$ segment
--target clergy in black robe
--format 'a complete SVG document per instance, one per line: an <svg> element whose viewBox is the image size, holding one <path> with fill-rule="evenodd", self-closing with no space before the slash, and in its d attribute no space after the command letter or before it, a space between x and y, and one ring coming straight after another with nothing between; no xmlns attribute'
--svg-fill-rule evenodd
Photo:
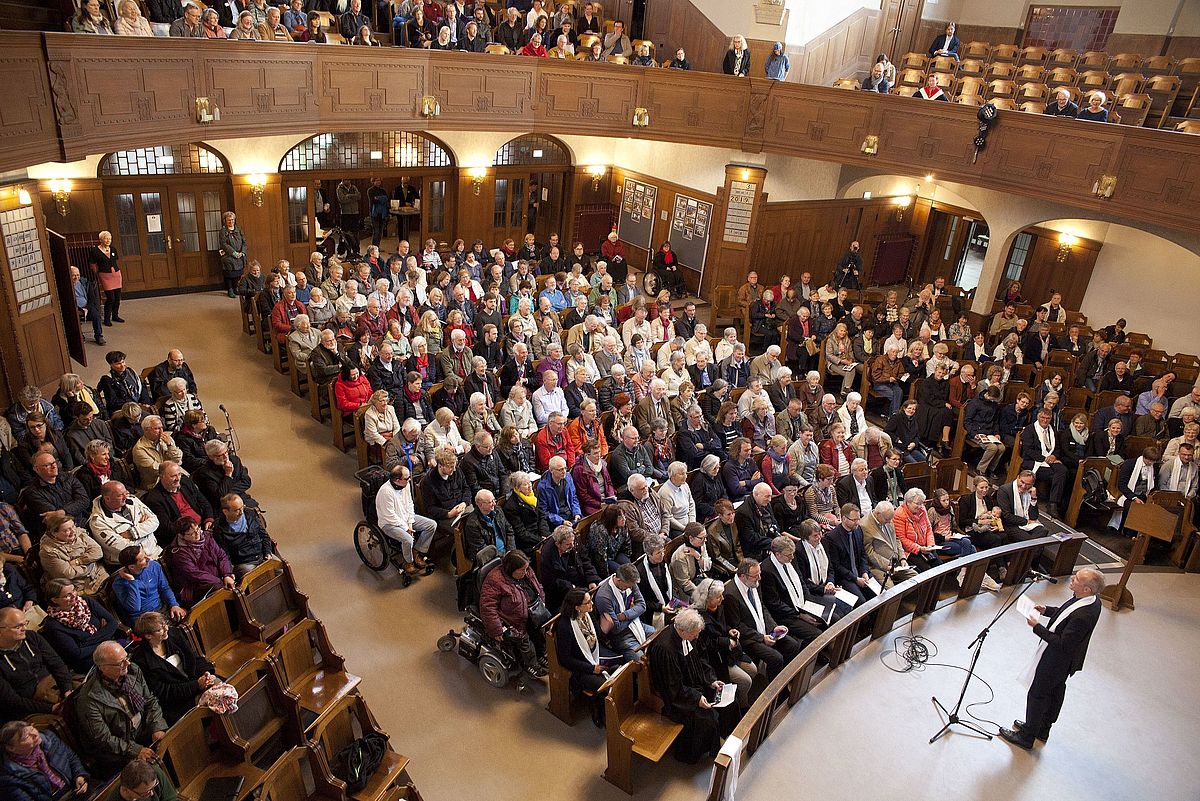
<svg viewBox="0 0 1200 801"><path fill-rule="evenodd" d="M653 689L664 702L662 713L684 727L675 742L674 753L677 759L686 763L694 763L704 756L715 756L719 747L720 735L719 713L712 705L724 685L715 675L696 642L704 628L704 621L697 610L685 609L676 615L672 626L655 639L649 650L649 665Z"/></svg>

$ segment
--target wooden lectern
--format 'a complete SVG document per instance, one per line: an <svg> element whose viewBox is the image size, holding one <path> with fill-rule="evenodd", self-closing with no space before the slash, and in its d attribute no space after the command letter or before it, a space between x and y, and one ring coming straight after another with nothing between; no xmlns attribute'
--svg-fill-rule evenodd
<svg viewBox="0 0 1200 801"><path fill-rule="evenodd" d="M1173 540L1179 521L1178 515L1174 514L1154 503L1135 503L1130 500L1132 504L1124 527L1138 532L1131 555L1119 582L1104 589L1100 596L1110 602L1113 610L1118 611L1124 606L1134 609L1134 598L1126 586L1135 567L1143 562L1151 537L1169 542Z"/></svg>

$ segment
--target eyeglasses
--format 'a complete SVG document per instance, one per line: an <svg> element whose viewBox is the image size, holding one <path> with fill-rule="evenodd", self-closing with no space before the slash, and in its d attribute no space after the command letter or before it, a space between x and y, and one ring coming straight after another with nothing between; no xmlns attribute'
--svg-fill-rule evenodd
<svg viewBox="0 0 1200 801"><path fill-rule="evenodd" d="M127 656L119 661L105 664L103 665L98 665L101 667L122 667L130 665L130 660L128 656Z"/></svg>
<svg viewBox="0 0 1200 801"><path fill-rule="evenodd" d="M23 621L24 622L15 623L11 625L5 626L0 627L0 629L11 630L24 630L28 628L28 623Z"/></svg>

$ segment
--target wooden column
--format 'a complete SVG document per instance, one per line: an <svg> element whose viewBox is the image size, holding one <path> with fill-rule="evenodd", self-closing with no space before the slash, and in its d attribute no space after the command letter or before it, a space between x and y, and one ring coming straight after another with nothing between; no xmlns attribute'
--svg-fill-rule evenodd
<svg viewBox="0 0 1200 801"><path fill-rule="evenodd" d="M236 175L232 177L233 195L233 210L237 216L237 223L245 233L247 241L247 260L258 260L262 266L264 274L269 273L281 258L287 258L291 251L288 241L286 208L280 174L267 174L260 205L247 175ZM293 260L293 269L297 266Z"/></svg>
<svg viewBox="0 0 1200 801"><path fill-rule="evenodd" d="M4 271L0 283L0 406L7 409L23 386L31 384L40 387L47 398L53 394L63 373L70 370L66 341L37 186L30 184L0 186L0 267ZM28 203L21 195L22 189L29 192Z"/></svg>
<svg viewBox="0 0 1200 801"><path fill-rule="evenodd" d="M768 195L763 190L767 171L764 167L726 165L724 186L718 191L717 204L711 226L709 247L701 287L701 297L712 297L716 286L729 284L736 287L745 282L746 276L752 268L753 248L762 211Z"/></svg>

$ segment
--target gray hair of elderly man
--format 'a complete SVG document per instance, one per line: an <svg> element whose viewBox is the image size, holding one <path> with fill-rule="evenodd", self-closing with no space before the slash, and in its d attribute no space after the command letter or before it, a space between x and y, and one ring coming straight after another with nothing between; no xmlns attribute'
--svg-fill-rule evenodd
<svg viewBox="0 0 1200 801"><path fill-rule="evenodd" d="M1103 574L1093 568L1085 567L1076 571L1076 575L1080 581L1084 584L1091 590L1093 594L1098 596L1104 590L1106 582Z"/></svg>
<svg viewBox="0 0 1200 801"><path fill-rule="evenodd" d="M665 549L667 542L666 538L659 534L648 534L643 541L643 548L646 553L649 553Z"/></svg>
<svg viewBox="0 0 1200 801"><path fill-rule="evenodd" d="M228 446L224 442L219 439L213 439L205 443L204 450L206 455L210 457L227 450Z"/></svg>
<svg viewBox="0 0 1200 801"><path fill-rule="evenodd" d="M684 633L696 633L703 629L704 625L703 618L697 610L689 608L685 608L676 614L674 622L674 626L677 632Z"/></svg>
<svg viewBox="0 0 1200 801"><path fill-rule="evenodd" d="M772 554L780 555L795 551L795 542L789 537L785 535L781 535L772 539L769 548Z"/></svg>
<svg viewBox="0 0 1200 801"><path fill-rule="evenodd" d="M574 529L571 525L563 524L555 528L551 535L555 543L561 544L568 536L574 536Z"/></svg>
<svg viewBox="0 0 1200 801"><path fill-rule="evenodd" d="M477 509L483 500L490 498L494 501L495 497L494 495L489 489L481 489L474 495L474 502Z"/></svg>
<svg viewBox="0 0 1200 801"><path fill-rule="evenodd" d="M627 487L632 491L636 489L640 489L648 484L646 477L639 473L632 473L627 479Z"/></svg>

